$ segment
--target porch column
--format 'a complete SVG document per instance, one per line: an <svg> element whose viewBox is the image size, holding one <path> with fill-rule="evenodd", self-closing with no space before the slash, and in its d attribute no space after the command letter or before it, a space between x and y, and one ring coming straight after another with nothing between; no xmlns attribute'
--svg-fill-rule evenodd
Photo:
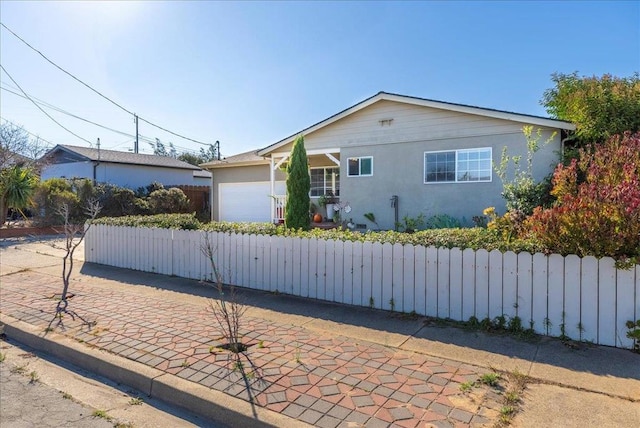
<svg viewBox="0 0 640 428"><path fill-rule="evenodd" d="M210 211L210 221L213 222L214 220L214 173L212 169L211 172L211 178L209 195Z"/></svg>
<svg viewBox="0 0 640 428"><path fill-rule="evenodd" d="M275 185L275 169L274 158L272 154L270 157L270 199L271 213L272 223L274 223L276 214Z"/></svg>

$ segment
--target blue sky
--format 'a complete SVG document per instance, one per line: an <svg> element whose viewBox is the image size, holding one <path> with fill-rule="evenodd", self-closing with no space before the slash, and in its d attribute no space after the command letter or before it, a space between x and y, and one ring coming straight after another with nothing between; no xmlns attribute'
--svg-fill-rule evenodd
<svg viewBox="0 0 640 428"><path fill-rule="evenodd" d="M223 156L269 145L381 91L537 115L547 115L539 102L553 72L629 76L640 69L640 2L203 2L24 2L4 1L0 3L0 21L56 63L137 115L178 133L206 143L220 140ZM29 95L79 116L129 134L136 132L132 117L57 70L3 28L0 32L0 63ZM3 89L0 93L0 115L51 142L89 146L48 119L32 103ZM102 148L133 149L133 138L90 125L59 112L47 109L54 119L92 143L100 136ZM168 134L141 122L140 135L172 142L180 149L197 150L202 146ZM2 71L2 88L16 91L14 83ZM141 141L140 150L150 152L149 144Z"/></svg>

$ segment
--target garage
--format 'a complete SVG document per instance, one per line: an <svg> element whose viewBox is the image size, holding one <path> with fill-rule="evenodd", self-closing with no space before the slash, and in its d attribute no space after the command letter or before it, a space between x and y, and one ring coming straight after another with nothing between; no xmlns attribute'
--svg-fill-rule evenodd
<svg viewBox="0 0 640 428"><path fill-rule="evenodd" d="M270 181L262 182L220 183L218 187L218 195L219 221L242 222L267 222L271 221L271 198ZM278 180L275 184L275 191L276 195L282 195L286 194L286 183Z"/></svg>

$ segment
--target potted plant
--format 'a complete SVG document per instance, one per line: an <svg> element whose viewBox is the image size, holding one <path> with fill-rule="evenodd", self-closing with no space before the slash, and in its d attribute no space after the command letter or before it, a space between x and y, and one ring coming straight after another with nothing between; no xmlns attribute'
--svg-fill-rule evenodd
<svg viewBox="0 0 640 428"><path fill-rule="evenodd" d="M330 191L319 197L318 202L319 205L326 208L327 215L326 216L328 220L332 220L335 212L334 206L337 202L337 199L333 193Z"/></svg>

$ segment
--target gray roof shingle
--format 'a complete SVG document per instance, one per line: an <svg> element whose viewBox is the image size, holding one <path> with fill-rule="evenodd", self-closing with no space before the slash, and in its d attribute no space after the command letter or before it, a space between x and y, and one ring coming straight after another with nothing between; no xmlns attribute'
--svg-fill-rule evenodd
<svg viewBox="0 0 640 428"><path fill-rule="evenodd" d="M84 147L67 145L58 145L49 152L50 154L56 151L60 150L75 154L85 158L88 160L112 163L130 164L192 170L199 170L202 168L171 157L154 155L125 152Z"/></svg>

